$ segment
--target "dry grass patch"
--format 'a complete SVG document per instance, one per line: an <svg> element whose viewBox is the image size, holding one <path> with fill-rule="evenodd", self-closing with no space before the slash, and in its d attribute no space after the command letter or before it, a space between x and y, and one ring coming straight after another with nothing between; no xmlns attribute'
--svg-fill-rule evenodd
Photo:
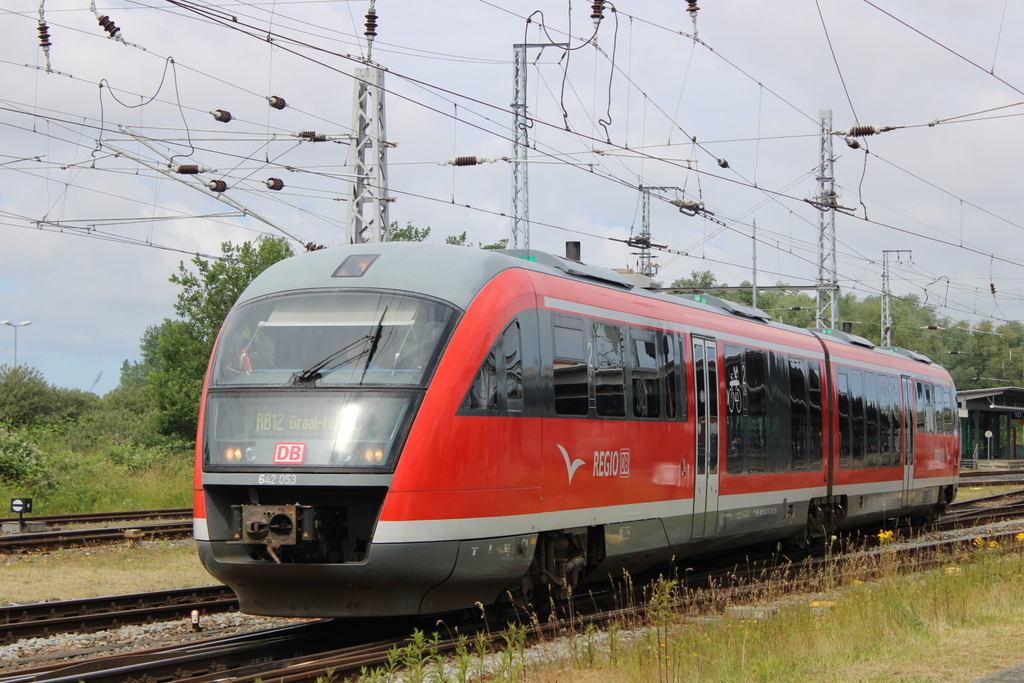
<svg viewBox="0 0 1024 683"><path fill-rule="evenodd" d="M849 574L837 575L837 589L827 595L773 602L779 612L765 619L691 618L674 610L659 609L649 622L623 625L632 635L612 660L606 648L594 659L579 656L581 645L565 645L564 654L541 664L528 664L531 683L558 683L565 680L618 683L706 681L748 683L827 681L831 683L930 683L967 682L1024 662L1024 560L1018 551L1005 555L985 544L973 545L978 554L959 564L905 577L883 554L876 569L887 570L879 580L864 582ZM500 676L493 680L520 683Z"/></svg>
<svg viewBox="0 0 1024 683"><path fill-rule="evenodd" d="M961 481L961 485L957 492L956 502L962 502L991 496L1007 494L1012 492L1021 490L1024 486L1021 482L992 486L971 486L969 483L965 484Z"/></svg>
<svg viewBox="0 0 1024 683"><path fill-rule="evenodd" d="M0 556L0 605L76 599L168 589L211 585L217 583L202 567L191 541L157 541L135 543L16 555Z"/></svg>

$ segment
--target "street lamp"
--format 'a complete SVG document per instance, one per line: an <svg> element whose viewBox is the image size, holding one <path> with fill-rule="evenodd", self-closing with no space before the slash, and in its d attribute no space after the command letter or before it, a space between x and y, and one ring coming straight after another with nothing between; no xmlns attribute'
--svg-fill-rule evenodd
<svg viewBox="0 0 1024 683"><path fill-rule="evenodd" d="M17 336L18 328L30 325L32 321L23 321L17 324L13 323L8 320L1 320L0 324L14 328L15 337L14 338L14 367L17 367Z"/></svg>

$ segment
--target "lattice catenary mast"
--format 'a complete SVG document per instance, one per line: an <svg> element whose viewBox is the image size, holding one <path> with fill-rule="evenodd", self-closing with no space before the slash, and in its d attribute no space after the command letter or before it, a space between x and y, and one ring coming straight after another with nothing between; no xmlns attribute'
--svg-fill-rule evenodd
<svg viewBox="0 0 1024 683"><path fill-rule="evenodd" d="M513 45L514 56L513 91L512 109L514 114L513 131L512 196L512 217L509 248L530 249L527 158L529 143L527 130L531 126L527 116L527 73L526 50L530 48L560 47L569 48L569 43L525 43Z"/></svg>
<svg viewBox="0 0 1024 683"><path fill-rule="evenodd" d="M652 247L664 248L665 245L652 243L651 236L650 197L652 191L674 191L681 194L682 189L672 186L646 186L641 184L639 188L641 195L641 231L638 237L627 240L629 246L639 249L638 258L638 273L652 278L657 274L658 266L652 262Z"/></svg>
<svg viewBox="0 0 1024 683"><path fill-rule="evenodd" d="M892 333L891 300L890 279L889 260L891 254L895 254L898 262L903 254L911 255L911 250L883 250L882 294L881 305L881 346L886 347L892 347Z"/></svg>
<svg viewBox="0 0 1024 683"><path fill-rule="evenodd" d="M352 128L355 132L350 143L348 165L352 179L347 199L346 242L353 243L390 241L390 224L388 214L387 155L388 146L385 137L384 71L372 64L372 43L376 33L376 11L372 0L366 17L365 32L368 48L366 66L355 70Z"/></svg>
<svg viewBox="0 0 1024 683"><path fill-rule="evenodd" d="M835 329L838 316L838 282L836 270L836 254L835 211L837 204L833 170L832 125L832 110L821 110L821 131L820 164L818 176L818 195L814 202L820 212L819 249L819 264L817 284L817 305L815 327L820 328L828 327Z"/></svg>

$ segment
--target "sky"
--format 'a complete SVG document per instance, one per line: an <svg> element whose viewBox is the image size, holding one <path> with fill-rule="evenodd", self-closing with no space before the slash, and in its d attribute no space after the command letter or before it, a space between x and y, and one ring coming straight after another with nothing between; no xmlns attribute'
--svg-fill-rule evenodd
<svg viewBox="0 0 1024 683"><path fill-rule="evenodd" d="M832 111L838 281L843 293L878 296L887 249L893 296L915 296L952 320L1024 320L1024 192L1019 188L1024 151L1024 3L877 0L703 1L694 21L683 0L608 1L596 31L590 1L377 0L372 62L384 69L390 220L430 229L431 242L464 232L474 245L509 237L512 205L513 44L551 44L527 49L528 177L531 248L562 254L566 241L581 241L583 261L608 268L637 267L636 251L624 242L641 230L641 185L649 189L651 233L658 280L666 283L704 269L733 286L753 277L755 233L758 284L813 285L817 279L820 212L810 201L819 193L823 110ZM281 235L299 252L305 242L333 245L345 243L348 144L352 131L354 73L368 56L364 25L369 0L45 0L4 3L0 19L0 318L26 327L0 326L0 365L16 362L36 368L54 385L104 393L116 387L122 362L137 360L144 330L173 316L178 288L168 278L196 255L217 256L223 244ZM210 170L188 177L167 169L193 163ZM39 46L40 12L49 30L49 54ZM477 166L454 167L450 160L465 155L486 160ZM874 127L879 133L846 141L854 127ZM697 215L682 214L672 200L698 203ZM218 178L229 186L220 196L204 187ZM97 21L104 15L119 29L113 38ZM304 130L327 136L322 143L297 137ZM266 179L281 178L284 190L268 190ZM270 96L285 98L285 109L269 107ZM232 113L229 123L213 119L217 109Z"/></svg>

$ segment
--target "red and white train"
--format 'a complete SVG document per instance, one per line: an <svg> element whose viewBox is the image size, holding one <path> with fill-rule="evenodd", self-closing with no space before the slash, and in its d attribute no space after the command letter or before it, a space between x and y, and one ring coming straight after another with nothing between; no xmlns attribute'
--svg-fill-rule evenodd
<svg viewBox="0 0 1024 683"><path fill-rule="evenodd" d="M209 368L201 412L195 472L195 538L205 568L236 591L245 612L292 616L350 616L426 614L545 594L563 594L573 587L665 561L762 541L796 539L893 517L935 513L955 498L959 460L955 391L949 373L923 356L834 331L799 329L773 322L759 310L707 297L667 295L634 287L626 276L547 254L403 243L344 246L295 256L269 268L243 294L225 322Z"/></svg>

